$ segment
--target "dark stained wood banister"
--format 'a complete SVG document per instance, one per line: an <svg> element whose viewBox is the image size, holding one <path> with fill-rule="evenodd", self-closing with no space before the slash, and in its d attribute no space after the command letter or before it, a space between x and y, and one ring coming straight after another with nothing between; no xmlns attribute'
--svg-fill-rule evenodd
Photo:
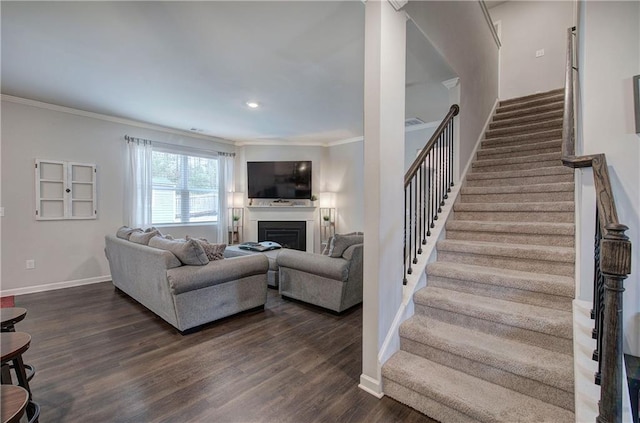
<svg viewBox="0 0 640 423"><path fill-rule="evenodd" d="M631 243L624 232L629 228L619 222L605 154L599 154L580 156L575 156L574 107L574 51L573 47L575 27L567 29L567 51L563 126L562 161L565 166L575 168L591 167L593 171L594 185L596 193L596 214L601 235L596 252L596 258L602 278L604 298L594 298L594 304L601 300L602 308L594 318L602 320L596 323L596 336L601 338L598 343L598 349L593 353L599 362L600 373L595 376L600 381L601 393L597 423L622 423L622 396L623 382L622 377L623 355L622 343L623 333L623 321L622 317L623 303L624 280L631 271Z"/></svg>

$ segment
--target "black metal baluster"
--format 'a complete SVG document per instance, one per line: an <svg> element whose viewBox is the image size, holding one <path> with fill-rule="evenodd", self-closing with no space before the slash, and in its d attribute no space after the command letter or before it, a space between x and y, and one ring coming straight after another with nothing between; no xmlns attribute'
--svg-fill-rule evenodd
<svg viewBox="0 0 640 423"><path fill-rule="evenodd" d="M422 197L422 205L423 203L422 212L422 222L423 220L422 229L422 244L425 245L426 243L426 238L428 235L427 211L427 192L428 188L426 184L427 184L427 180L426 171L427 171L426 160L423 160L421 167L421 173L423 184L423 189L421 193Z"/></svg>
<svg viewBox="0 0 640 423"><path fill-rule="evenodd" d="M413 206L412 197L412 189L414 180L412 179L409 184L409 218L408 237L408 241L407 245L409 246L408 256L408 260L409 266L408 264L407 274L412 274L411 258L412 252L411 254L412 239L411 235L412 227Z"/></svg>
<svg viewBox="0 0 640 423"><path fill-rule="evenodd" d="M413 264L417 264L417 252L419 244L418 229L417 221L418 213L418 178L413 178L416 182L414 185L413 195L415 199L415 206L414 211L412 214L414 220L414 224L413 228L414 232L413 259Z"/></svg>
<svg viewBox="0 0 640 423"><path fill-rule="evenodd" d="M444 131L438 140L438 155L440 159L440 167L438 170L438 174L440 177L439 181L440 183L440 197L437 197L441 200L438 204L438 213L442 213L442 206L444 206L444 200L446 197L446 190L444 186L444 138L445 136Z"/></svg>
<svg viewBox="0 0 640 423"><path fill-rule="evenodd" d="M453 176L453 141L454 137L453 136L454 131L453 120L449 122L450 131L449 136L449 148L448 146L449 152L449 182L450 182L448 190L451 191L451 187L455 186L454 185Z"/></svg>
<svg viewBox="0 0 640 423"><path fill-rule="evenodd" d="M443 161L443 175L442 179L443 195L443 199L441 205L445 204L444 200L448 199L448 192L450 191L448 188L448 155L446 149L448 137L448 125L444 128L443 136L441 146Z"/></svg>
<svg viewBox="0 0 640 423"><path fill-rule="evenodd" d="M432 182L431 173L432 168L429 163L431 154L429 152L429 155L425 157L425 165L427 168L427 218L426 222L427 230L427 236L431 236L431 207L432 199L431 186Z"/></svg>
<svg viewBox="0 0 640 423"><path fill-rule="evenodd" d="M405 186L404 193L404 220L403 243L403 285L407 285L407 277L406 279L407 271L407 234L407 189Z"/></svg>
<svg viewBox="0 0 640 423"><path fill-rule="evenodd" d="M594 380L597 385L600 385L601 379L602 361L600 355L602 351L603 324L604 314L604 280L600 266L600 246L602 238L602 230L599 217L599 213L596 206L596 219L594 243L594 297L595 321L594 328L592 334L593 339L596 339L596 348L593 352L592 359L598 362L598 369L595 375Z"/></svg>

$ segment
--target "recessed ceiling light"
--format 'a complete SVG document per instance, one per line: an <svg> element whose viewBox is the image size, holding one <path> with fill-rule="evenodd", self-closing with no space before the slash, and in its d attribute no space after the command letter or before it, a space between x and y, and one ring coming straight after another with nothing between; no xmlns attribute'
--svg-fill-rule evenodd
<svg viewBox="0 0 640 423"><path fill-rule="evenodd" d="M246 105L250 108L254 109L259 107L259 104L256 102L252 101L248 101L247 103L246 101Z"/></svg>

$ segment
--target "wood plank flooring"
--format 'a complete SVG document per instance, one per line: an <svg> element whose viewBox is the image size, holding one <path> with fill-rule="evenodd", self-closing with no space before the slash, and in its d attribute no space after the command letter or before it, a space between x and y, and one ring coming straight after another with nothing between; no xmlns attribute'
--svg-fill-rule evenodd
<svg viewBox="0 0 640 423"><path fill-rule="evenodd" d="M379 400L357 388L361 369L361 306L339 317L308 305L283 300L271 288L265 310L241 314L207 326L198 332L184 336L107 282L96 284L16 297L16 306L28 308L27 318L17 325L17 330L32 334L31 346L24 356L25 362L36 366L37 373L31 383L34 398L42 407L40 422L365 422L397 422L434 423L429 418L387 397Z"/></svg>

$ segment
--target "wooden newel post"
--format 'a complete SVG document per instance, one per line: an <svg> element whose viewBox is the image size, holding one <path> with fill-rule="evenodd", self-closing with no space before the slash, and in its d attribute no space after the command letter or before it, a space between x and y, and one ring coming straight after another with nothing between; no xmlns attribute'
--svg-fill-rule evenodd
<svg viewBox="0 0 640 423"><path fill-rule="evenodd" d="M601 358L602 362L601 379L601 393L597 423L622 423L622 373L623 353L622 348L623 326L622 316L624 281L631 270L631 243L625 233L628 227L621 224L607 224L606 233L601 242L600 257L600 268L605 282L603 332Z"/></svg>

